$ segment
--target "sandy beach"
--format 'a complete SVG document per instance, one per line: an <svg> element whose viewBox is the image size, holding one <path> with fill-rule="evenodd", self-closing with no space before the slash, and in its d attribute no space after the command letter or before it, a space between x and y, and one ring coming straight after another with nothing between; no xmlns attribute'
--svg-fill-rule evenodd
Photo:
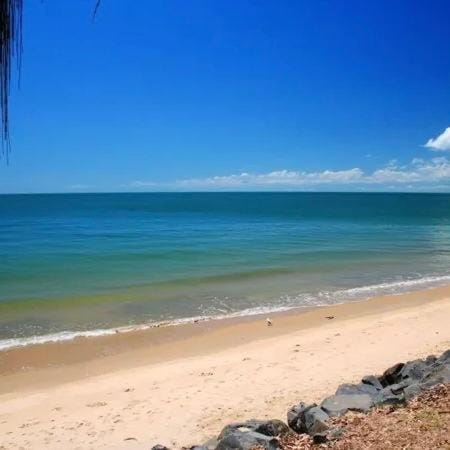
<svg viewBox="0 0 450 450"><path fill-rule="evenodd" d="M299 400L314 401L333 392L341 382L355 382L365 374L379 372L391 364L440 352L450 347L450 287L446 286L406 294L374 298L367 301L273 315L273 326L267 327L264 316L163 328L140 332L13 349L0 353L0 449L100 449L147 449L158 442L175 448L201 442L217 434L230 421L253 418L285 418L286 409Z"/></svg>

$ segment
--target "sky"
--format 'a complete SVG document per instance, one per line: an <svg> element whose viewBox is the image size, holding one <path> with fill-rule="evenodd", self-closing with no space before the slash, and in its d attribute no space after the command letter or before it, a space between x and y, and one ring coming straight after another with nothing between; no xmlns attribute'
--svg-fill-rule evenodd
<svg viewBox="0 0 450 450"><path fill-rule="evenodd" d="M0 159L0 193L232 190L431 191L450 192L450 6L448 0L305 1L271 0L102 0L95 21L91 21L95 0L59 1L26 0L24 7L24 48L20 88L12 82L11 103L12 150L8 164Z"/></svg>

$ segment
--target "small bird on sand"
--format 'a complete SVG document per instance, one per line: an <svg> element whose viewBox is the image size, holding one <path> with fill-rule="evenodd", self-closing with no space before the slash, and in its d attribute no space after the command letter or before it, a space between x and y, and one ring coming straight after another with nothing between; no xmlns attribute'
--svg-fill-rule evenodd
<svg viewBox="0 0 450 450"><path fill-rule="evenodd" d="M266 322L267 326L272 326L273 324L271 319L270 318L266 318Z"/></svg>

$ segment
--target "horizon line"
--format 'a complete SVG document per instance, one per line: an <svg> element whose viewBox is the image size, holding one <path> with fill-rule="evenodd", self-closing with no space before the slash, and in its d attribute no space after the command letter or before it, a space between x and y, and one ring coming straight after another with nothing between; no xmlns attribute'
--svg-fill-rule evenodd
<svg viewBox="0 0 450 450"><path fill-rule="evenodd" d="M450 191L403 191L383 190L353 191L342 191L336 190L324 191L318 190L314 191L298 190L195 190L189 191L177 190L167 191L97 191L75 192L70 191L48 192L0 192L0 196L17 195L106 195L129 194L429 194L450 195Z"/></svg>

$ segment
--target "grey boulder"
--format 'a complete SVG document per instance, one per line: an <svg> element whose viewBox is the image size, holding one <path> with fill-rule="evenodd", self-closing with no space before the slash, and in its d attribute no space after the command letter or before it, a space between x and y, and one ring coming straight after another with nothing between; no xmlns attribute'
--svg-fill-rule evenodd
<svg viewBox="0 0 450 450"><path fill-rule="evenodd" d="M372 386L379 390L383 389L383 387L378 377L372 375L368 375L368 376L363 377L361 381L364 384Z"/></svg>
<svg viewBox="0 0 450 450"><path fill-rule="evenodd" d="M422 392L422 386L418 383L414 384L412 384L408 386L404 389L404 397L406 402L408 402Z"/></svg>
<svg viewBox="0 0 450 450"><path fill-rule="evenodd" d="M193 445L195 446L187 447L188 448L184 447L183 448L182 450L210 450L210 447L209 447L205 445Z"/></svg>
<svg viewBox="0 0 450 450"><path fill-rule="evenodd" d="M336 395L353 395L366 394L373 398L376 398L380 390L369 384L361 383L359 384L343 384L339 386L336 392Z"/></svg>
<svg viewBox="0 0 450 450"><path fill-rule="evenodd" d="M267 436L253 431L241 431L236 429L228 432L228 434L219 440L216 450L250 450L257 446L265 449L263 450L277 450L281 448L276 437Z"/></svg>
<svg viewBox="0 0 450 450"><path fill-rule="evenodd" d="M399 385L392 385L388 386L381 391L375 401L376 406L387 405L397 405L401 404L405 402L405 396L403 390L395 387Z"/></svg>
<svg viewBox="0 0 450 450"><path fill-rule="evenodd" d="M431 387L437 384L445 384L450 382L450 362L446 362L438 365L420 380L421 385L424 387Z"/></svg>
<svg viewBox="0 0 450 450"><path fill-rule="evenodd" d="M319 433L317 433L313 436L313 440L314 444L320 444L339 439L342 435L344 430L340 427L335 427Z"/></svg>
<svg viewBox="0 0 450 450"><path fill-rule="evenodd" d="M400 373L403 368L405 364L403 363L399 363L387 369L379 379L380 383L384 386L383 387L396 383L401 380L401 378Z"/></svg>
<svg viewBox="0 0 450 450"><path fill-rule="evenodd" d="M256 446L262 447L266 450L276 450L280 448L278 441L276 436L289 432L289 427L283 422L279 420L250 420L248 421L231 424L225 427L219 435L216 450L248 450Z"/></svg>
<svg viewBox="0 0 450 450"><path fill-rule="evenodd" d="M417 360L406 363L399 373L402 380L408 379L411 380L418 381L425 377L426 375L430 373L432 369L429 364L421 360Z"/></svg>
<svg viewBox="0 0 450 450"><path fill-rule="evenodd" d="M371 396L367 394L351 394L349 395L333 395L325 399L321 404L321 408L330 416L340 416L345 414L346 412L351 411L367 412L375 404Z"/></svg>
<svg viewBox="0 0 450 450"><path fill-rule="evenodd" d="M293 430L298 433L307 433L308 431L306 427L305 418L305 413L310 409L318 406L315 404L308 405L302 402L290 408L287 414L287 420L289 427Z"/></svg>
<svg viewBox="0 0 450 450"><path fill-rule="evenodd" d="M239 422L228 425L222 430L218 438L220 440L237 430L241 432L255 432L266 436L270 436L274 437L285 433L289 431L289 427L285 423L280 420L253 420L255 419L243 422Z"/></svg>
<svg viewBox="0 0 450 450"><path fill-rule="evenodd" d="M448 350L447 350L438 358L437 358L436 362L439 364L450 364L450 349Z"/></svg>
<svg viewBox="0 0 450 450"><path fill-rule="evenodd" d="M329 418L328 414L324 410L317 406L308 409L304 414L305 426L308 434L313 435L323 432L329 429L329 428L326 422Z"/></svg>

